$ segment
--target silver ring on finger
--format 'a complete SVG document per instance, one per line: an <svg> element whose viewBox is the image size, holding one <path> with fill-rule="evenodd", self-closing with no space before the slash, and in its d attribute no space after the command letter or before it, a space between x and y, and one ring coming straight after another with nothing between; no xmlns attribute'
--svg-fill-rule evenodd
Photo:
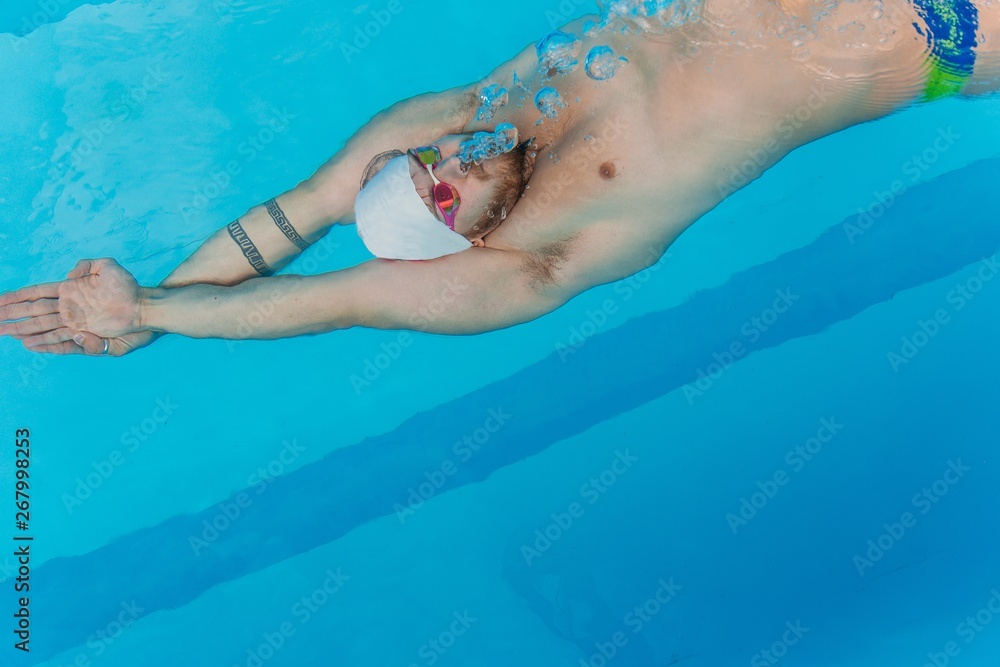
<svg viewBox="0 0 1000 667"><path fill-rule="evenodd" d="M104 345L103 344L103 349L101 353L103 355L108 355L109 353L109 339L104 337L103 341Z"/></svg>

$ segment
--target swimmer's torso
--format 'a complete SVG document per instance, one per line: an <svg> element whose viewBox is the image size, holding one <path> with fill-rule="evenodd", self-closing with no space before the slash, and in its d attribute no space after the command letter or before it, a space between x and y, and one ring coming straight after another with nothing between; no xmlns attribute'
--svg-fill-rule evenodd
<svg viewBox="0 0 1000 667"><path fill-rule="evenodd" d="M594 276L595 283L626 275L672 242L684 229L732 193L752 181L796 147L849 126L884 115L916 99L923 84L926 46L912 26L919 17L908 0L883 0L878 15L870 2L838 3L835 9L810 26L794 18L795 5L810 4L803 0L708 0L702 21L647 38L612 30L584 31L586 21L600 21L598 16L584 16L561 29L582 37L578 68L569 73L539 73L534 47L497 69L486 82L507 86L511 99L489 122L472 122L468 130L486 130L503 121L517 125L522 140L534 136L539 149L528 191L503 225L486 237L487 245L537 250L552 246L563 252L581 253L641 234L645 250L623 243L620 260L633 266L609 267L606 275ZM629 61L609 80L597 81L587 76L583 62L592 46L605 45ZM557 88L565 105L554 119L543 119L533 95L546 85ZM527 91L510 85L515 70Z"/></svg>

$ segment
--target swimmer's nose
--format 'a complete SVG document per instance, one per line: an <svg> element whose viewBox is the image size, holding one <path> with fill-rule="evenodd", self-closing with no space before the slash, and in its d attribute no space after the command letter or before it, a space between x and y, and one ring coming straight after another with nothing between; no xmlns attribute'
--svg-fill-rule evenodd
<svg viewBox="0 0 1000 667"><path fill-rule="evenodd" d="M435 172L439 180L450 183L457 183L467 179L470 170L462 168L461 161L457 154L445 158L438 166Z"/></svg>

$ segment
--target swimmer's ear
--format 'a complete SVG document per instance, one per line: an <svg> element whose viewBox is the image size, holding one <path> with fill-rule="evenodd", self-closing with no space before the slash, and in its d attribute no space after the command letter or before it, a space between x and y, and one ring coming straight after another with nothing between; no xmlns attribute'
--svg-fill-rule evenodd
<svg viewBox="0 0 1000 667"><path fill-rule="evenodd" d="M369 163L365 169L362 177L360 189L363 189L379 170L385 166L388 162L396 157L406 155L403 151L396 149L377 154Z"/></svg>

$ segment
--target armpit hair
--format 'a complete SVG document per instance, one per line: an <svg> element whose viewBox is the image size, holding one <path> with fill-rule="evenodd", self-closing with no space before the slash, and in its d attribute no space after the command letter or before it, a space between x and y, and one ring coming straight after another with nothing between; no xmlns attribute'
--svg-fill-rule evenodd
<svg viewBox="0 0 1000 667"><path fill-rule="evenodd" d="M548 244L532 251L525 251L522 267L528 277L530 287L537 292L558 284L557 276L569 256L576 234L572 237L556 242Z"/></svg>

